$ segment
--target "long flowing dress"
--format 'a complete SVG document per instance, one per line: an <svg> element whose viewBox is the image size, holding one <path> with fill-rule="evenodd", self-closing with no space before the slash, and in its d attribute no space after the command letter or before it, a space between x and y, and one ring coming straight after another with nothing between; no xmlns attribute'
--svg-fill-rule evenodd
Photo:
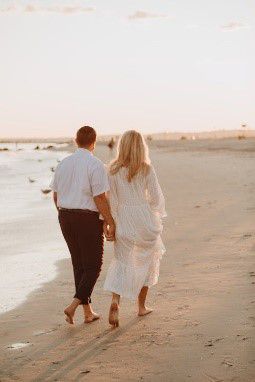
<svg viewBox="0 0 255 382"><path fill-rule="evenodd" d="M104 289L115 293L132 300L136 299L142 287L146 286L150 287L158 282L160 260L165 250L161 239L162 227L162 217L166 216L164 197L154 169L151 165L148 174L144 176L141 172L133 178L129 183L127 179L127 169L123 167L119 170L117 174L109 175L110 188L109 197L112 215L116 224L116 240L114 243L114 257L109 267L104 286Z"/></svg>

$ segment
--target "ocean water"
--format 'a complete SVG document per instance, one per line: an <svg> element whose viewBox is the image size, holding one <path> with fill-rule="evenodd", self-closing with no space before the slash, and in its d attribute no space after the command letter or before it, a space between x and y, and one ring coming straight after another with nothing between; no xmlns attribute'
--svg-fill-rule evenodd
<svg viewBox="0 0 255 382"><path fill-rule="evenodd" d="M55 168L60 160L70 154L63 151L39 150L33 150L37 143L31 144L0 144L0 148L8 147L9 151L0 151L0 292L0 313L13 309L24 301L31 292L55 277L57 272L56 261L69 255L58 225L57 214L52 201L52 194L44 195L40 190L48 188L53 174L51 168ZM40 148L47 147L49 143L44 145L40 144ZM30 183L29 178L35 182Z"/></svg>

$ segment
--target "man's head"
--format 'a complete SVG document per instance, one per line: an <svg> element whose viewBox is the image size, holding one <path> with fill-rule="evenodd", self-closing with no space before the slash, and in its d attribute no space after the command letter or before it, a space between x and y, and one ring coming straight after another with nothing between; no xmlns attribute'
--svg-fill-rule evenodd
<svg viewBox="0 0 255 382"><path fill-rule="evenodd" d="M83 126L77 131L76 136L76 142L79 148L85 148L91 151L93 151L95 147L96 139L97 137L96 132L92 127L88 126Z"/></svg>

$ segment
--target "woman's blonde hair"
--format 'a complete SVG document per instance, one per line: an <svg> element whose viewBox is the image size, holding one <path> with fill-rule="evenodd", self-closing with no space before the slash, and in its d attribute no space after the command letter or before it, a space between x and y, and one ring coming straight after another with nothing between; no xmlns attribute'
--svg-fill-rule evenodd
<svg viewBox="0 0 255 382"><path fill-rule="evenodd" d="M128 168L128 173L127 178L129 182L140 172L146 175L149 169L150 161L148 153L148 147L142 135L138 132L134 130L131 130L124 133L118 142L117 155L113 161L110 166L110 174L114 175L123 167Z"/></svg>

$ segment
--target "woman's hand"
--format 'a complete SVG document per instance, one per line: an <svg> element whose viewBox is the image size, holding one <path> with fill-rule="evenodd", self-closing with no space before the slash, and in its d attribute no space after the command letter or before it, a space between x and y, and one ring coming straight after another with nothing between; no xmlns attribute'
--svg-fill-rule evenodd
<svg viewBox="0 0 255 382"><path fill-rule="evenodd" d="M103 227L104 234L105 236L107 241L115 241L115 231L116 229L114 221L108 223L105 221L104 220Z"/></svg>

